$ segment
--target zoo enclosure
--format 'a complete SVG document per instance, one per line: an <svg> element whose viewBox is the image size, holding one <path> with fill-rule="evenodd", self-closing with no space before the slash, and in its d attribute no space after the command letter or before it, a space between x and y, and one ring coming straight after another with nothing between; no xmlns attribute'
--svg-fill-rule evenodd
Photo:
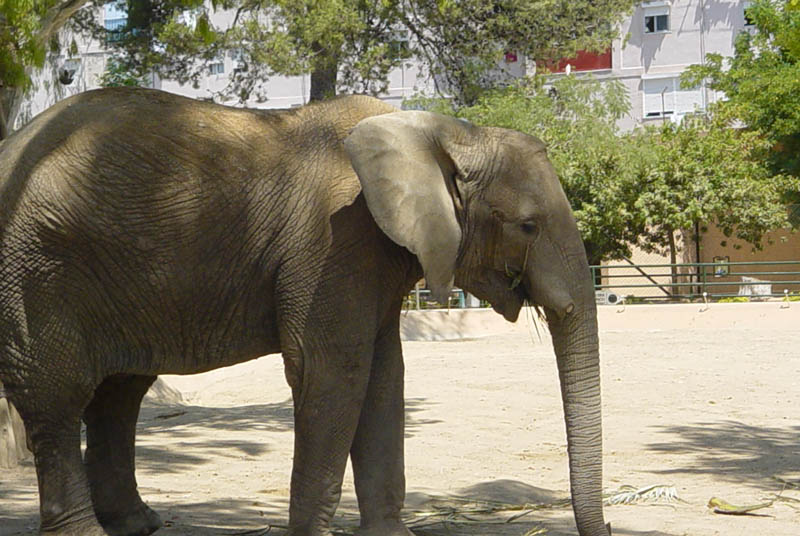
<svg viewBox="0 0 800 536"><path fill-rule="evenodd" d="M800 261L752 261L748 262L729 262L658 264L622 264L591 266L592 275L601 301L611 295L631 301L647 300L676 301L741 297L757 299L786 296L800 293Z"/></svg>
<svg viewBox="0 0 800 536"><path fill-rule="evenodd" d="M599 303L613 303L624 298L629 303L637 301L686 301L706 299L713 300L738 297L757 299L764 299L772 297L785 297L800 294L800 261L765 261L737 262L634 264L635 263L590 266ZM406 297L404 309L427 309L488 307L488 303L471 296L461 289L455 288L451 292L448 304L440 304L431 299L429 290L419 286Z"/></svg>

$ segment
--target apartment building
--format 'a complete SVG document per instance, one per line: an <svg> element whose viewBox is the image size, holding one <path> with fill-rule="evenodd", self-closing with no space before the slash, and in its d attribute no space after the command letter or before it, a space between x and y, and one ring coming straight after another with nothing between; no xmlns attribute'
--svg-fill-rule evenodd
<svg viewBox="0 0 800 536"><path fill-rule="evenodd" d="M653 121L678 120L685 114L704 109L719 96L706 87L683 88L678 77L689 65L702 63L706 54L713 52L727 56L732 55L734 39L738 33L748 29L746 13L749 2L736 0L661 0L641 3L621 25L621 37L603 54L581 53L575 58L562 61L556 70L562 73L588 72L599 78L619 79L628 90L631 105L630 114L620 125L626 128ZM98 86L98 78L104 72L108 55L103 43L74 35L79 52L75 57L61 56L53 59L49 67L37 75L35 82L38 89L24 105L18 125L62 98ZM226 55L210 65L208 74L197 87L155 78L149 82L153 87L197 98L210 98L224 89L238 61L235 55ZM302 105L308 101L310 80L307 76L273 77L267 83L266 92L268 99L262 103L252 99L246 106L262 108L284 108ZM410 62L391 72L387 92L380 97L398 106L409 96L433 92L433 83L426 78L418 65ZM505 59L507 70L518 76L531 73L536 67L510 52ZM124 24L125 14L107 6L99 15L107 28L112 30ZM233 18L231 12L219 12L214 15L214 24L223 26ZM64 71L72 74L59 81Z"/></svg>
<svg viewBox="0 0 800 536"><path fill-rule="evenodd" d="M707 53L715 53L731 57L736 36L751 27L745 14L750 2L733 0L662 0L641 3L621 25L620 36L605 54L579 54L575 59L562 61L557 72L588 72L599 78L616 79L624 84L630 97L630 116L621 122L624 129L650 122L668 120L679 121L685 114L703 110L721 96L707 87L687 88L680 85L680 76L690 65L703 63Z"/></svg>

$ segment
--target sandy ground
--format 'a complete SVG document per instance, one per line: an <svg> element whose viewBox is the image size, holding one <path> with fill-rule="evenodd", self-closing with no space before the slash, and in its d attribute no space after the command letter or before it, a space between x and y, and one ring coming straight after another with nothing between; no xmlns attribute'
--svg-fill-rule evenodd
<svg viewBox="0 0 800 536"><path fill-rule="evenodd" d="M799 324L800 304L787 311L775 303L714 308L701 314L695 304L660 311L630 307L623 314L606 307L601 317L604 404L605 486L609 492L623 486L671 485L684 502L606 507L606 515L618 536L800 535L800 490L785 489L781 499L755 516L725 516L711 513L705 505L713 495L735 504L754 504L774 497L783 487L775 478L800 480L800 330L786 329ZM405 342L407 411L406 458L409 511L431 511L433 497L462 497L513 504L552 503L567 496L568 480L564 431L555 364L547 332L539 339L530 324L522 321L513 329L497 328L494 335L457 341ZM165 394L145 406L138 426L137 473L141 494L168 524L157 534L211 536L242 534L283 534L287 514L292 445L292 409L279 357L270 357L201 375L163 378L182 393L183 403ZM499 512L491 516L463 514L468 503L448 502L459 507L447 523L443 517L430 518L414 532L419 536L476 535L576 534L570 509L562 507L533 511L510 523L496 524L526 510ZM29 465L0 473L0 536L35 534L39 517L34 469ZM346 534L357 520L352 478L348 470L336 525ZM485 335L484 322L476 332Z"/></svg>

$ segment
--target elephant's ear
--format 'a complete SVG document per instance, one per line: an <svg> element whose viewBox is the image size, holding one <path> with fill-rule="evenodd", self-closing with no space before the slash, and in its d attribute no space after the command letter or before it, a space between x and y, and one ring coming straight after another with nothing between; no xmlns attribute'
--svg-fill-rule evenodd
<svg viewBox="0 0 800 536"><path fill-rule="evenodd" d="M345 141L345 146L360 181L368 207L380 228L394 241L416 255L423 268L427 284L436 300L445 304L453 284L455 266L462 235L455 211L455 201L450 192L457 188L452 179L458 175L464 176L454 155L465 137L467 125L458 120L429 112L405 111L371 117L360 121Z"/></svg>

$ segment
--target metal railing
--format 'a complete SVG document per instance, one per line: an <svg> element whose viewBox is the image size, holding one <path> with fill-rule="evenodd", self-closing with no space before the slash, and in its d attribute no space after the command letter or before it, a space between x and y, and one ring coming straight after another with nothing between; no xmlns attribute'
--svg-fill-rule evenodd
<svg viewBox="0 0 800 536"><path fill-rule="evenodd" d="M404 310L414 309L418 310L431 309L470 308L485 307L489 305L481 301L459 288L452 289L448 298L448 303L444 304L434 301L431 296L431 291L418 286L406 296L404 303Z"/></svg>
<svg viewBox="0 0 800 536"><path fill-rule="evenodd" d="M709 263L643 264L634 263L590 266L596 290L612 293L630 303L634 301L670 301L715 300L738 297L755 299L796 296L800 301L800 261L715 262ZM487 303L476 299L458 287L451 291L447 305L433 301L429 290L417 286L405 299L404 309L422 310L426 309L488 307Z"/></svg>
<svg viewBox="0 0 800 536"><path fill-rule="evenodd" d="M672 264L619 264L590 266L596 290L612 292L622 298L631 297L636 299L678 301L706 298L713 299L736 297L762 298L787 296L800 293L800 261L753 261L743 262L682 263ZM644 289L654 289L655 293L645 293Z"/></svg>

